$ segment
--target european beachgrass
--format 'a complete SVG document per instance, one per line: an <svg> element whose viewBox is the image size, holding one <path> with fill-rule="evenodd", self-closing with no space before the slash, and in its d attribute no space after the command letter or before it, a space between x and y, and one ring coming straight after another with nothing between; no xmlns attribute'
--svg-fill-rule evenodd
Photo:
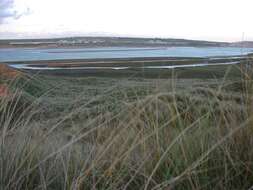
<svg viewBox="0 0 253 190"><path fill-rule="evenodd" d="M228 83L225 76L219 80L219 85L212 87L196 87L184 92L178 91L172 80L168 80L171 91L164 90L160 83L154 91L148 91L141 95L133 89L130 93L123 91L124 99L119 101L117 98L104 108L101 100L105 101L111 97L110 93L120 89L118 86L113 86L102 93L84 100L83 92L79 92L75 99L69 104L68 111L55 110L48 113L47 106L43 106L43 98L48 97L54 93L55 86L48 86L44 84L46 90L37 89L28 85L37 80L42 86L43 80L39 81L35 78L16 79L9 84L10 94L1 97L0 110L0 189L60 189L77 189L177 189L250 189L253 184L253 139L252 84L250 68L239 68L243 72L242 78ZM116 109L112 104L119 104L124 105ZM42 91L36 94L28 92ZM86 109L93 105L95 109ZM232 87L237 90L227 90Z"/></svg>

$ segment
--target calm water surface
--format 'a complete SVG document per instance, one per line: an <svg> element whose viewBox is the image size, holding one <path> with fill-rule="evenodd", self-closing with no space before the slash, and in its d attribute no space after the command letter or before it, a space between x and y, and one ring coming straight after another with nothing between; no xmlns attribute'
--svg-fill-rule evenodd
<svg viewBox="0 0 253 190"><path fill-rule="evenodd" d="M191 47L170 47L168 48L71 48L73 49L65 48L53 48L43 49L35 48L37 49L27 48L22 49L20 48L12 48L0 49L0 62L30 61L47 60L54 60L77 59L116 58L127 58L150 57L208 57L231 56L238 56L247 54L253 52L253 48L248 48L216 47L199 48Z"/></svg>

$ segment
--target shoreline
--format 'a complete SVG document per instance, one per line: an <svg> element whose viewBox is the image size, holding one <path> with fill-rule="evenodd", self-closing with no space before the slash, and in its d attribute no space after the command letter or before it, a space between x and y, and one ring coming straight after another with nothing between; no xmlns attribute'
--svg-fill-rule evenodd
<svg viewBox="0 0 253 190"><path fill-rule="evenodd" d="M84 64L91 63L95 64L100 63L113 63L134 62L153 62L157 61L161 62L176 61L185 61L210 60L214 61L223 60L246 59L251 56L250 54L249 55L245 55L227 56L204 57L140 57L120 58L104 58L84 59L65 59L45 60L37 60L17 61L0 61L0 64L46 64L44 63L51 64L61 64L59 63L66 64L73 64L77 63Z"/></svg>

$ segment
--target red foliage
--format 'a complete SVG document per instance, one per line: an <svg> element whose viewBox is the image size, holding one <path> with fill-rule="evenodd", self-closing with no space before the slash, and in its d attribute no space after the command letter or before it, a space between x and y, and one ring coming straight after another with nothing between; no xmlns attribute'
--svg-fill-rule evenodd
<svg viewBox="0 0 253 190"><path fill-rule="evenodd" d="M3 79L10 79L8 80L14 79L20 75L21 73L18 71L11 68L6 65L2 64L0 64L0 77Z"/></svg>
<svg viewBox="0 0 253 190"><path fill-rule="evenodd" d="M3 84L0 84L0 98L3 97L8 97L10 94L9 90L7 86Z"/></svg>

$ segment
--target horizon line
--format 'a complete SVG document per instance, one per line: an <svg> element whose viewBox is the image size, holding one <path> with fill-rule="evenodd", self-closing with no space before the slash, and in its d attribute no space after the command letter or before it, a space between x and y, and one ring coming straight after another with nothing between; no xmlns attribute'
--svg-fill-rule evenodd
<svg viewBox="0 0 253 190"><path fill-rule="evenodd" d="M76 38L123 38L142 39L159 39L166 40L170 39L179 40L198 41L218 43L230 43L249 42L253 42L253 39L252 41L250 40L232 41L220 41L216 40L200 39L183 38L173 37L162 37L156 36L158 37L152 36L134 36L128 35L130 36L124 35L69 35L57 36L57 35L54 37L29 37L21 38L23 37L17 38L11 38L13 37L7 38L0 38L0 41L7 40L40 40L40 39L44 40L49 39L47 40L60 39L67 38L65 39Z"/></svg>

